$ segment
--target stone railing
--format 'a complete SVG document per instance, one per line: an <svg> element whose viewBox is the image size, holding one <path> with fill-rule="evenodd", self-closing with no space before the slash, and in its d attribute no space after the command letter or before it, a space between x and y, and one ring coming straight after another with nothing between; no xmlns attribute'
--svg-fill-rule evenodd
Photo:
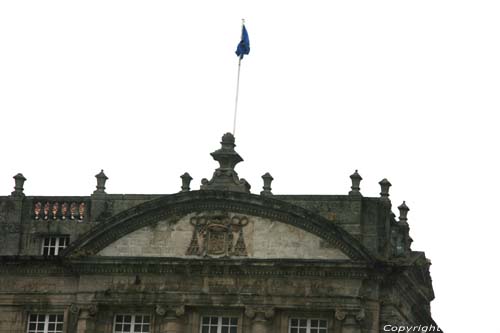
<svg viewBox="0 0 500 333"><path fill-rule="evenodd" d="M87 218L89 207L88 202L80 199L68 198L67 200L61 199L52 200L35 198L33 201L32 214L34 220L43 221L69 221L83 222Z"/></svg>

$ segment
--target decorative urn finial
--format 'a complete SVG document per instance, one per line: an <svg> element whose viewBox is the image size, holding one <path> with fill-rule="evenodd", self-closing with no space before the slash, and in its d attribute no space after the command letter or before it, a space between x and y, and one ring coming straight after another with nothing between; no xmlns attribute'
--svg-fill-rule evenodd
<svg viewBox="0 0 500 333"><path fill-rule="evenodd" d="M399 221L399 222L403 223L407 223L408 220L407 215L410 209L409 208L406 204L404 200L403 202L398 208L400 212Z"/></svg>
<svg viewBox="0 0 500 333"><path fill-rule="evenodd" d="M379 184L381 187L380 199L383 201L385 201L390 202L389 195L389 189L392 185L385 177L383 180L379 182Z"/></svg>
<svg viewBox="0 0 500 333"><path fill-rule="evenodd" d="M189 173L185 172L184 174L179 177L183 180L182 181L181 191L184 192L190 191L190 183L193 178L191 177Z"/></svg>
<svg viewBox="0 0 500 333"><path fill-rule="evenodd" d="M360 189L360 183L362 179L363 178L359 175L358 170L355 170L355 173L350 176L352 183L351 190L349 193L350 196L361 196Z"/></svg>
<svg viewBox="0 0 500 333"><path fill-rule="evenodd" d="M274 178L268 173L265 173L262 177L264 183L263 190L260 194L263 195L272 195L271 189L272 191L271 184Z"/></svg>
<svg viewBox="0 0 500 333"><path fill-rule="evenodd" d="M27 179L21 174L23 173L19 173L14 176L13 177L15 181L14 191L12 192L11 193L12 196L17 197L22 197L24 196L23 189L24 183Z"/></svg>
<svg viewBox="0 0 500 333"><path fill-rule="evenodd" d="M102 169L101 169L100 173L99 173L96 175L95 176L97 180L97 184L96 189L94 192L94 194L105 194L105 185L108 178L104 173Z"/></svg>
<svg viewBox="0 0 500 333"><path fill-rule="evenodd" d="M202 179L202 184L200 188L202 190L222 190L250 193L250 184L244 179L239 179L237 172L234 169L237 164L243 160L239 154L234 149L236 145L234 136L230 132L223 135L221 143L221 148L211 153L211 155L219 164L219 168L216 169L211 180Z"/></svg>

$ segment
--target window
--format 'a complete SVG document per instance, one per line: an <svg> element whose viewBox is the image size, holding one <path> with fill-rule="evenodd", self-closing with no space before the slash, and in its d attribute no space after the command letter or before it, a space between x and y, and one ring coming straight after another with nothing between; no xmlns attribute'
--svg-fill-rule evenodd
<svg viewBox="0 0 500 333"><path fill-rule="evenodd" d="M60 251L61 251L65 248L66 248L69 243L69 236L48 236L43 239L42 250L42 255L47 256L51 256L58 255Z"/></svg>
<svg viewBox="0 0 500 333"><path fill-rule="evenodd" d="M327 320L319 319L299 319L291 318L289 328L289 333L327 333Z"/></svg>
<svg viewBox="0 0 500 333"><path fill-rule="evenodd" d="M115 323L113 333L150 333L150 315L137 315L125 314L115 315Z"/></svg>
<svg viewBox="0 0 500 333"><path fill-rule="evenodd" d="M237 333L238 325L238 318L234 317L223 317L211 316L202 317L201 333Z"/></svg>
<svg viewBox="0 0 500 333"><path fill-rule="evenodd" d="M27 333L63 333L63 314L30 314L29 317L28 328Z"/></svg>

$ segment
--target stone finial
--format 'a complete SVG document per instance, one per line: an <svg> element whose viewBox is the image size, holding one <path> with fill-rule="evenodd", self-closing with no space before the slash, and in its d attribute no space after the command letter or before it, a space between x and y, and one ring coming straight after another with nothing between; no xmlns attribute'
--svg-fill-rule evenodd
<svg viewBox="0 0 500 333"><path fill-rule="evenodd" d="M350 176L352 183L351 190L349 193L350 196L361 196L360 189L360 183L362 179L363 178L359 175L358 170L355 170L355 173Z"/></svg>
<svg viewBox="0 0 500 333"><path fill-rule="evenodd" d="M23 197L24 195L23 190L24 182L27 180L20 172L13 177L15 181L14 191L12 192L11 193L12 196L17 197Z"/></svg>
<svg viewBox="0 0 500 333"><path fill-rule="evenodd" d="M389 189L392 185L385 177L383 180L379 182L379 184L381 187L381 193L380 191L381 200L386 201L390 201L389 196Z"/></svg>
<svg viewBox="0 0 500 333"><path fill-rule="evenodd" d="M97 180L97 183L96 190L92 193L97 194L105 194L105 184L108 178L104 173L102 169L101 169L100 173L99 173L96 175L95 176Z"/></svg>
<svg viewBox="0 0 500 333"><path fill-rule="evenodd" d="M182 181L181 191L184 192L190 191L190 183L193 178L191 177L189 173L185 172L184 174L179 177L183 180Z"/></svg>
<svg viewBox="0 0 500 333"><path fill-rule="evenodd" d="M205 179L202 180L201 190L220 190L241 192L250 193L250 184L243 179L240 180L237 173L234 169L237 164L243 160L239 154L234 149L236 145L234 136L230 132L223 135L221 143L221 148L211 153L211 155L219 164L219 168L216 169L210 182Z"/></svg>
<svg viewBox="0 0 500 333"><path fill-rule="evenodd" d="M265 173L262 177L264 183L263 190L260 194L263 195L272 195L271 189L272 191L271 184L274 178L268 173Z"/></svg>
<svg viewBox="0 0 500 333"><path fill-rule="evenodd" d="M405 202L404 200L403 202L398 208L400 212L399 221L400 222L407 223L408 219L407 220L407 215L410 209L408 207Z"/></svg>

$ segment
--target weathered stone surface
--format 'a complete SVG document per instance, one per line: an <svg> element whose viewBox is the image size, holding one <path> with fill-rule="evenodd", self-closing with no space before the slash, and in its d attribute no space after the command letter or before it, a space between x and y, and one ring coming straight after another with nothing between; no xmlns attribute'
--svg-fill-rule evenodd
<svg viewBox="0 0 500 333"><path fill-rule="evenodd" d="M291 258L314 259L348 259L348 257L333 245L322 239L301 229L279 222L252 216L247 216L248 224L242 228L247 251L247 258ZM200 255L187 255L186 252L189 246L194 229L191 219L195 216L200 216L200 214L191 214L181 218L177 223L170 223L166 221L161 221L151 226L144 227L125 236L116 241L97 254L101 256L131 256L174 257L191 257ZM238 232L232 231L232 246L236 245L236 240L239 236ZM235 213L228 213L229 218L234 217Z"/></svg>
<svg viewBox="0 0 500 333"><path fill-rule="evenodd" d="M85 197L32 197L24 193L20 181L14 194L0 199L0 332L25 332L30 314L56 313L64 315L64 332L113 332L115 316L121 314L144 314L150 317L150 332L198 333L204 316L237 318L238 333L288 333L291 318L324 320L328 333L379 333L384 325L436 325L430 313L430 303L434 298L429 270L430 262L422 252L412 251L406 205L399 206L402 212L399 221L395 219L388 196L388 182L383 182L382 198L366 198L359 193L359 178L354 174L351 195L272 195L269 181L260 196L249 193L250 185L236 174L234 166L243 159L234 151L234 137L229 134L223 138L223 147L212 155L220 164L210 182L206 181L200 191L190 191L186 181L181 192L168 195L119 195L105 193L104 175L99 175L96 193ZM50 236L70 237L70 245L57 256L40 256L44 239ZM66 210L74 204L72 213Z"/></svg>

